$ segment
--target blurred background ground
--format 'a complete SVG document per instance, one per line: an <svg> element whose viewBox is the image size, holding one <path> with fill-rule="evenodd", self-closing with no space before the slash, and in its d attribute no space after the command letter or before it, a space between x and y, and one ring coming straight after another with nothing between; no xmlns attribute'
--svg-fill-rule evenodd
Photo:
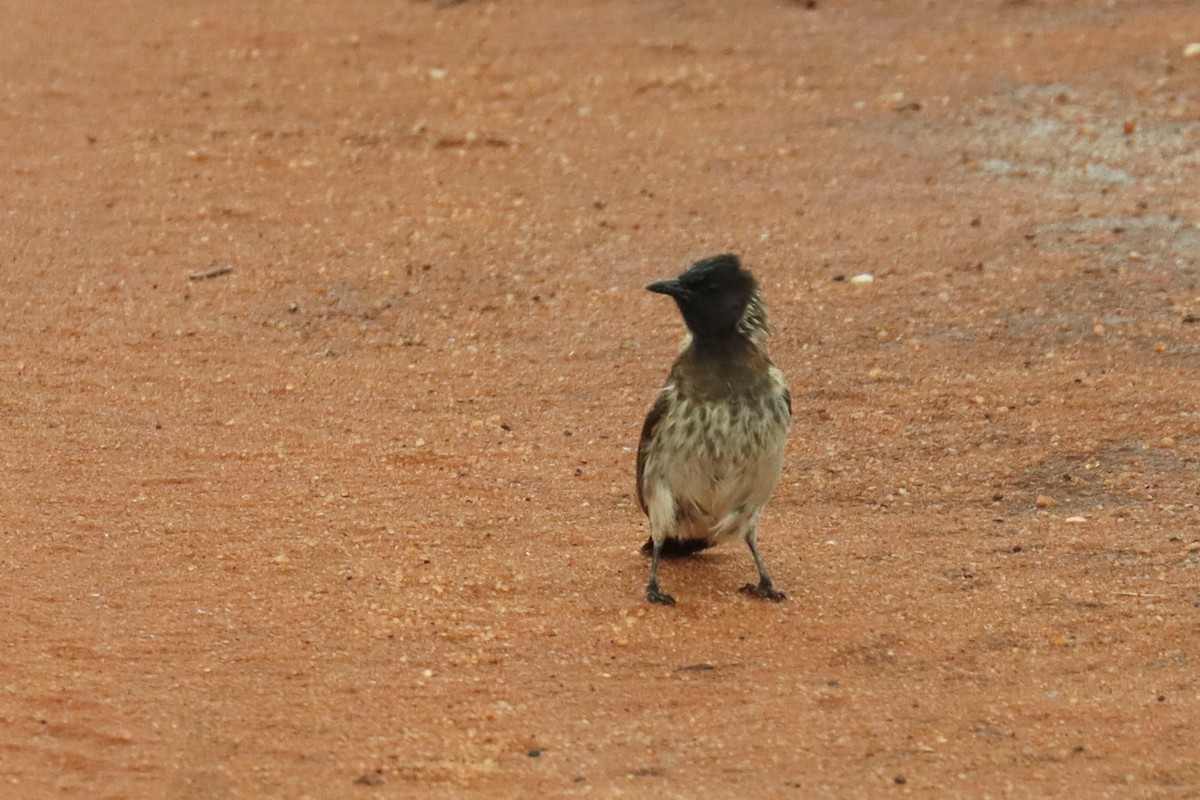
<svg viewBox="0 0 1200 800"><path fill-rule="evenodd" d="M15 798L503 797L1200 796L1199 366L1200 362L1200 56L1194 3L1085 0L820 0L804 2L320 2L6 3L0 70L0 260L0 570L0 795ZM740 548L666 565L661 579L680 605L663 609L643 603L645 525L633 497L633 446L682 331L673 307L641 287L724 250L738 251L763 282L796 412L786 471L759 538L787 604L755 603L734 591L754 570Z"/></svg>

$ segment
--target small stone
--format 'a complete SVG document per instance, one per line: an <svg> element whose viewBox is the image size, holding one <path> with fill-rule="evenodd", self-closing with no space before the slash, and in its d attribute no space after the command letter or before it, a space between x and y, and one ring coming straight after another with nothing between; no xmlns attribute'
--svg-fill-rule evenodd
<svg viewBox="0 0 1200 800"><path fill-rule="evenodd" d="M532 748L528 750L528 756L531 758L537 758L541 756L543 751L539 748Z"/></svg>
<svg viewBox="0 0 1200 800"><path fill-rule="evenodd" d="M901 774L897 774L893 779L894 783L898 785L905 785L907 782L907 777Z"/></svg>
<svg viewBox="0 0 1200 800"><path fill-rule="evenodd" d="M875 279L873 275L866 273L853 276L850 280L851 283L861 285L873 283Z"/></svg>
<svg viewBox="0 0 1200 800"><path fill-rule="evenodd" d="M1200 57L1200 42L1193 42L1186 45L1183 49L1183 56L1186 58L1193 58Z"/></svg>
<svg viewBox="0 0 1200 800"><path fill-rule="evenodd" d="M1160 353L1164 352L1169 348L1165 342L1159 341L1154 344L1153 348L1155 352Z"/></svg>
<svg viewBox="0 0 1200 800"><path fill-rule="evenodd" d="M383 775L378 772L363 772L365 773L353 779L356 786L379 786L380 783L383 783Z"/></svg>
<svg viewBox="0 0 1200 800"><path fill-rule="evenodd" d="M1134 177L1127 172L1101 163L1088 163L1085 168L1085 174L1088 179L1096 182L1113 185L1129 185L1134 183Z"/></svg>
<svg viewBox="0 0 1200 800"><path fill-rule="evenodd" d="M382 774L375 772L368 772L359 776L354 779L354 784L366 786L378 786L382 784L384 780Z"/></svg>
<svg viewBox="0 0 1200 800"><path fill-rule="evenodd" d="M1036 499L1036 507L1040 509L1053 509L1056 505L1056 501L1051 497L1047 495L1039 495Z"/></svg>
<svg viewBox="0 0 1200 800"><path fill-rule="evenodd" d="M1002 159L985 159L979 162L980 168L989 173L997 176L1004 177L1010 176L1015 177L1027 177L1029 173L1026 169Z"/></svg>
<svg viewBox="0 0 1200 800"><path fill-rule="evenodd" d="M438 68L431 68L428 72L430 78L439 81L444 80L448 74L446 69Z"/></svg>
<svg viewBox="0 0 1200 800"><path fill-rule="evenodd" d="M1087 518L1083 516L1073 516L1065 519L1065 522L1069 524L1081 524L1087 522Z"/></svg>

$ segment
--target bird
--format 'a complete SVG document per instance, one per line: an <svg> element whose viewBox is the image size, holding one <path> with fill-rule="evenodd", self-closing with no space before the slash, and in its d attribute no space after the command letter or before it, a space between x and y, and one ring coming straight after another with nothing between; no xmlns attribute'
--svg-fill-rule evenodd
<svg viewBox="0 0 1200 800"><path fill-rule="evenodd" d="M780 478L792 410L789 390L782 374L769 357L762 343L768 332L767 316L759 285L735 254L725 253L697 261L676 278L651 283L646 290L673 298L688 330L665 383L645 418L637 450L636 476L638 504L649 519L650 535L641 550L652 559L644 596L651 603L675 605L675 598L658 587L659 558L683 557L719 544L745 540L757 568L759 583L743 585L741 592L772 601L785 601L785 593L775 588L757 546L758 521Z"/></svg>

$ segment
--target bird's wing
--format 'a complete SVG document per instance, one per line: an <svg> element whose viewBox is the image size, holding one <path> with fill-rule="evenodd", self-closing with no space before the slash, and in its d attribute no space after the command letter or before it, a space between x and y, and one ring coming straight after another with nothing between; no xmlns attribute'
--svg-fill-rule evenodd
<svg viewBox="0 0 1200 800"><path fill-rule="evenodd" d="M780 391L788 412L788 419L790 420L792 416L792 401L790 392L782 373L774 364L770 364L768 370L769 377L776 390Z"/></svg>
<svg viewBox="0 0 1200 800"><path fill-rule="evenodd" d="M638 502L644 513L648 513L644 492L644 485L645 467L649 449L658 428L664 417L669 406L668 390L664 389L646 416L640 438L637 453L637 464L636 475Z"/></svg>

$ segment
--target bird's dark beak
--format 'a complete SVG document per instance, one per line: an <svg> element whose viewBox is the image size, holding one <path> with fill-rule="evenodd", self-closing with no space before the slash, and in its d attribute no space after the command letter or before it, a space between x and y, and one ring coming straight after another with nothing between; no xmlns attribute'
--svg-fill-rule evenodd
<svg viewBox="0 0 1200 800"><path fill-rule="evenodd" d="M646 287L647 291L667 295L672 297L679 298L686 294L686 290L678 279L670 279L653 283Z"/></svg>

